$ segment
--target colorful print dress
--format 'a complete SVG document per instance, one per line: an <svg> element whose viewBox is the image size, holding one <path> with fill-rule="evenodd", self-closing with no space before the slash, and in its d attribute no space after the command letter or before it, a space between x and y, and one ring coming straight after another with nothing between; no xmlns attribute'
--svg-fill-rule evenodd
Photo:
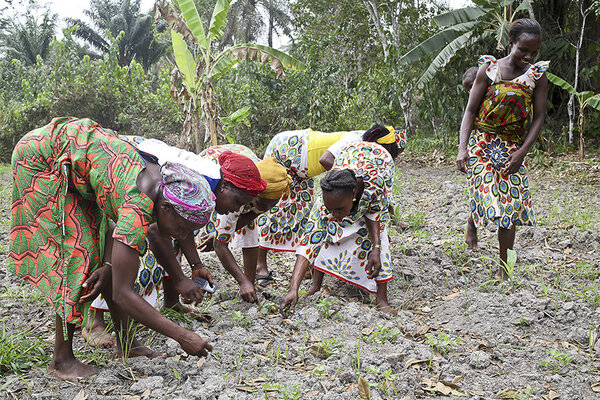
<svg viewBox="0 0 600 400"><path fill-rule="evenodd" d="M389 153L381 146L375 143L359 142L345 146L335 161L333 168L345 168L352 169L358 177L363 177L364 187L363 193L352 214L339 221L332 216L324 205L322 197L317 199L311 211L309 219L305 225L305 233L296 254L307 258L314 268L376 294L377 284L392 280L392 273L389 243L386 226L388 218L388 201L392 188L394 176L394 163ZM381 223L381 269L376 279L368 279L365 271L372 246L365 218Z"/></svg>
<svg viewBox="0 0 600 400"><path fill-rule="evenodd" d="M274 136L270 142L263 157L274 157L278 163L285 167L293 179L289 194L283 196L277 205L266 213L262 214L257 220L260 247L269 250L294 252L300 242L310 211L313 202L314 182L313 177L325 171L316 166L314 160L318 160L330 146L319 146L313 152L309 142L318 142L318 136L328 136L332 146L336 142L343 139L353 143L362 140L362 131L358 131L327 133L313 131L309 128L304 130L288 131L282 132ZM338 154L337 148L334 154Z"/></svg>
<svg viewBox="0 0 600 400"><path fill-rule="evenodd" d="M110 219L116 223L113 238L138 251L142 250L149 225L155 221L152 200L139 190L136 184L137 177L145 168L146 162L133 146L122 140L113 132L88 119L56 118L44 127L31 131L18 142L12 154L13 181L12 214L8 268L18 276L30 282L46 295L63 321L82 324L85 306L77 303L82 293L82 284L101 263L103 258L105 237ZM68 330L64 323L64 336Z"/></svg>
<svg viewBox="0 0 600 400"><path fill-rule="evenodd" d="M256 209L250 204L244 206L238 211L223 215L213 212L211 220L207 225L200 230L196 236L196 241L198 245L205 243L213 234L217 239L230 245L236 248L247 248L258 247L258 231L254 220L240 229L236 230L237 223L240 216L252 212L258 213ZM245 156L256 162L261 160L250 149L245 146L237 144L228 144L224 145L211 146L200 153L199 156L210 160L217 165L219 156L225 151L231 151Z"/></svg>
<svg viewBox="0 0 600 400"><path fill-rule="evenodd" d="M480 65L490 63L485 72L491 81L475 120L474 127L469 137L468 148L470 156L468 161L467 176L469 184L470 209L476 227L482 226L486 220L490 220L500 227L508 229L518 225L534 225L534 214L531 201L525 161L515 174L507 175L502 173L509 155L518 150L527 135L531 120L533 92L536 82L548 68L549 62L543 61L532 65L524 74L509 81L502 80L497 60L491 56L482 56L479 61Z"/></svg>

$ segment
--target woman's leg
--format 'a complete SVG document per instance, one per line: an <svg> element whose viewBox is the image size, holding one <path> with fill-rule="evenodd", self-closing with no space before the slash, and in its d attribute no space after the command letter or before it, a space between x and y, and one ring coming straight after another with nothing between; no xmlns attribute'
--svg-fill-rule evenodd
<svg viewBox="0 0 600 400"><path fill-rule="evenodd" d="M516 229L513 225L513 227L508 229L499 227L498 230L499 252L500 259L503 263L500 269L499 273L502 279L505 280L509 277L508 276L504 267L507 261L507 249L513 249L516 231Z"/></svg>
<svg viewBox="0 0 600 400"><path fill-rule="evenodd" d="M476 228L473 220L472 215L469 215L466 226L465 239L469 249L474 250L476 250L478 246L477 228Z"/></svg>
<svg viewBox="0 0 600 400"><path fill-rule="evenodd" d="M307 295L311 295L317 292L321 289L324 276L324 272L318 270L313 268L313 279L312 284L307 293ZM310 268L307 268L306 271L310 271Z"/></svg>
<svg viewBox="0 0 600 400"><path fill-rule="evenodd" d="M269 271L268 272L267 259L267 250L262 248L259 248L256 269L256 274L259 275L267 275Z"/></svg>
<svg viewBox="0 0 600 400"><path fill-rule="evenodd" d="M60 378L71 381L76 381L81 378L88 379L100 371L97 367L83 363L74 356L72 345L72 341L75 325L67 323L67 339L65 340L63 336L63 322L60 316L56 313L55 324L55 341L53 357L49 367L52 374Z"/></svg>
<svg viewBox="0 0 600 400"><path fill-rule="evenodd" d="M86 326L82 328L82 336L88 343L91 347L108 348L113 348L116 344L116 340L108 331L108 327L104 320L104 311L98 311L90 308L88 322Z"/></svg>
<svg viewBox="0 0 600 400"><path fill-rule="evenodd" d="M388 313L395 315L397 314L397 311L389 305L387 293L387 282L378 282L377 284L376 303L377 307L381 310Z"/></svg>

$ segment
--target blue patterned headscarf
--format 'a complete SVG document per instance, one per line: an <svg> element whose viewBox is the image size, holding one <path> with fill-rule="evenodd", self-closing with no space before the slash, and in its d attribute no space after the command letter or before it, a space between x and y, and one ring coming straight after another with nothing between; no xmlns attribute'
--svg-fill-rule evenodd
<svg viewBox="0 0 600 400"><path fill-rule="evenodd" d="M169 162L165 162L161 167L163 195L166 201L172 205L175 210L180 216L189 221L196 224L205 225L209 222L211 215L215 207L215 197L208 182L201 174L181 164Z"/></svg>

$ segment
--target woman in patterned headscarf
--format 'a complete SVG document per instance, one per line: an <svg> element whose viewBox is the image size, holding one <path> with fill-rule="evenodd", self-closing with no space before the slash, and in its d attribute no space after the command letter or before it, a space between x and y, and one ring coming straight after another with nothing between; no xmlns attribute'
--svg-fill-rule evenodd
<svg viewBox="0 0 600 400"><path fill-rule="evenodd" d="M257 269L257 279L263 287L272 280L272 274L268 270L266 258L267 250L295 252L303 233L303 225L307 220L313 200L314 178L330 169L342 148L348 144L362 141L379 143L394 159L403 151L406 144L406 135L404 131L376 124L366 131L357 131L328 133L314 131L310 129L282 132L273 137L266 150L265 157L273 157L286 168L293 179L289 194L283 197L276 207L259 217L258 222L260 237L260 248Z"/></svg>
<svg viewBox="0 0 600 400"><path fill-rule="evenodd" d="M508 250L513 248L517 225L534 225L534 218L524 158L537 138L544 120L548 82L545 73L550 63L543 61L532 64L539 51L542 39L541 27L537 21L529 19L519 19L512 23L509 33L511 51L508 56L498 60L491 56L482 56L475 82L470 92L468 104L461 124L459 151L457 157L457 168L466 174L469 184L470 214L465 236L468 246L474 250L477 246L477 228L489 220L498 225L499 257L502 263L507 264ZM498 277L506 279L507 275L503 265L499 269Z"/></svg>
<svg viewBox="0 0 600 400"><path fill-rule="evenodd" d="M73 327L84 322L86 305L101 291L109 302L118 340L118 351L129 351L129 356L140 355L155 357L159 354L135 342L126 347L121 344L129 330L131 318L176 340L188 354L205 355L212 347L198 335L172 322L146 303L132 288L138 269L138 255L150 224L156 222L160 231L174 238L183 239L206 223L214 207L214 197L207 182L197 173L181 165L167 164L160 167L154 157L146 157L111 131L88 119L56 118L48 125L30 132L19 141L12 154L13 184L12 220L8 269L41 290L53 306L56 314L56 330L54 351L50 369L55 375L68 380L91 377L99 369L76 360L72 350ZM109 235L110 220L114 222L114 228Z"/></svg>
<svg viewBox="0 0 600 400"><path fill-rule="evenodd" d="M141 268L133 289L144 298L150 305L155 306L158 296L159 286L162 282L164 289L163 307L193 313L193 310L180 304L180 295L184 303L198 303L202 298L202 293L192 279L198 277L205 279L212 283L212 277L201 261L192 236L183 240L176 240L176 251L173 247L171 237L160 232L155 225L151 225L148 231L147 239L141 248L140 254ZM127 136L122 137L141 151L156 156L160 165L165 165L171 161L183 164L198 172L206 180L215 196L215 209L219 214L228 215L255 200L257 195L266 185L253 161L243 155L230 151L223 155L224 151L219 152L213 163L198 155L169 145L159 140ZM86 326L82 328L82 335L90 345L98 347L114 347L115 339L105 331L107 326L104 320L104 312L109 311L109 306L102 295L92 301L90 308L92 315ZM191 280L183 273L180 263L181 252L185 256L192 269ZM168 276L163 280L166 271Z"/></svg>

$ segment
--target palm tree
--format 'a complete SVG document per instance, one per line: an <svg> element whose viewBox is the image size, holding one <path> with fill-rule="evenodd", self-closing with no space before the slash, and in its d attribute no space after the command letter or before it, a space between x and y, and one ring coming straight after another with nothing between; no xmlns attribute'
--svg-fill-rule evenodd
<svg viewBox="0 0 600 400"><path fill-rule="evenodd" d="M504 50L508 45L508 34L510 25L518 13L529 11L533 0L522 0L514 9L513 7L518 0L471 0L477 5L473 7L466 7L449 11L434 17L434 21L442 30L434 34L401 57L399 61L402 64L407 64L417 61L426 56L435 55L433 60L418 80L416 85L420 86L427 82L456 55L459 50L471 46L475 43L487 38L495 37L498 50Z"/></svg>
<svg viewBox="0 0 600 400"><path fill-rule="evenodd" d="M56 26L57 14L53 14L48 10L43 13L39 19L29 12L25 14L23 23L17 20L5 19L0 34L0 51L4 52L10 57L18 59L28 65L32 65L36 63L38 55L45 60L50 51L50 44L53 39Z"/></svg>
<svg viewBox="0 0 600 400"><path fill-rule="evenodd" d="M158 41L154 31L154 25L151 13L140 14L140 0L90 0L90 10L84 10L84 14L92 21L93 26L80 19L67 19L69 26L77 28L73 31L73 35L82 39L103 54L109 52L111 39L117 37L123 31L123 35L119 45L118 59L120 67L129 65L133 59L142 64L145 70L160 59L168 46ZM158 29L165 28L159 26Z"/></svg>

